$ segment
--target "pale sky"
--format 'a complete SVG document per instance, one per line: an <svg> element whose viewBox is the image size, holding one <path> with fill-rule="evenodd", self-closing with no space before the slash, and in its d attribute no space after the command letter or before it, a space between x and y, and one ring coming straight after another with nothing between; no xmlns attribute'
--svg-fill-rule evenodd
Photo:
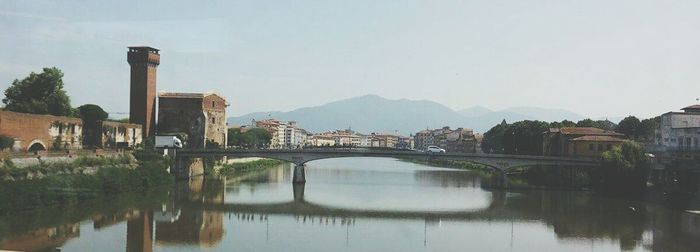
<svg viewBox="0 0 700 252"><path fill-rule="evenodd" d="M128 112L129 68L126 58L127 46L146 45L161 49L161 64L158 69L158 91L198 92L217 91L230 101L228 116L270 110L286 111L366 94L375 94L388 98L427 99L458 109L479 105L492 109L523 106L566 109L590 117L632 115L649 117L694 103L700 92L700 1L645 0L613 1L574 1L558 0L536 1L375 1L259 1L69 1L0 0L0 89L5 90L11 82L43 67L56 66L64 71L66 87L74 106L89 103L99 104L109 112Z"/></svg>

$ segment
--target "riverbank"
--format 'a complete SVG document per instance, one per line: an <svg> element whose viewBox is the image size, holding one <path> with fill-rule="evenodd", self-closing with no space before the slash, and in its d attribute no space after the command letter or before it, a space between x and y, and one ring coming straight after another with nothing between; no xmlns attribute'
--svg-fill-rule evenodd
<svg viewBox="0 0 700 252"><path fill-rule="evenodd" d="M11 162L5 161L0 166L0 177L4 179L0 183L0 214L4 214L10 211L35 208L43 206L75 204L80 201L129 192L146 192L162 186L171 185L174 180L167 170L170 161L161 156L150 153L140 153L126 154L115 157L79 157L71 162L58 162L42 164L21 168L13 166Z"/></svg>
<svg viewBox="0 0 700 252"><path fill-rule="evenodd" d="M269 159L259 159L254 161L242 162L234 162L223 165L215 171L215 175L233 177L244 174L249 172L262 170L274 167L285 163L284 161Z"/></svg>
<svg viewBox="0 0 700 252"><path fill-rule="evenodd" d="M444 160L432 160L420 159L402 158L398 159L398 160L406 162L419 164L429 166L445 168L449 168L474 171L483 177L490 177L490 170L487 166L471 162L466 161Z"/></svg>

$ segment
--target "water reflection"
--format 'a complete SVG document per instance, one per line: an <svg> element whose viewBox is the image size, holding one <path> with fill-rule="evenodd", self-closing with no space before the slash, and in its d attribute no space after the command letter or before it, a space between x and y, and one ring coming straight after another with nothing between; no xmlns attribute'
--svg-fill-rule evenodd
<svg viewBox="0 0 700 252"><path fill-rule="evenodd" d="M479 176L468 172L432 168L390 160L352 159L311 163L307 172L307 184L291 184L291 166L284 166L234 179L210 179L196 178L180 183L162 197L139 195L124 201L97 203L60 211L51 210L26 212L0 217L0 249L28 251L53 251L56 247L66 251L93 251L97 246L102 251L193 251L202 250L227 251L233 249L246 251L287 250L327 251L332 250L371 251L382 250L420 251L428 250L445 251L465 249L496 251L578 251L615 250L692 251L700 245L700 216L667 208L661 205L599 197L579 192L534 191L511 192L481 189ZM110 239L114 246L98 243Z"/></svg>

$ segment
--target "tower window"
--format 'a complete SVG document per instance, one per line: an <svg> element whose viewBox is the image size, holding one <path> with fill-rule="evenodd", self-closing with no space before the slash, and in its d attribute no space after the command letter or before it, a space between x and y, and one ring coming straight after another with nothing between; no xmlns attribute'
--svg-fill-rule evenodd
<svg viewBox="0 0 700 252"><path fill-rule="evenodd" d="M213 116L211 119L212 124L213 123L215 123L215 119Z"/></svg>
<svg viewBox="0 0 700 252"><path fill-rule="evenodd" d="M216 101L212 101L212 107L216 107Z"/></svg>

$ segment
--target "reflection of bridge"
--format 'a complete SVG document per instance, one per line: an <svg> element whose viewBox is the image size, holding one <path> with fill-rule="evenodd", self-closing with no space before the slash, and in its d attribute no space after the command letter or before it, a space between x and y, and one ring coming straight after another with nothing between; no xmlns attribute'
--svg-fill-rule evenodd
<svg viewBox="0 0 700 252"><path fill-rule="evenodd" d="M322 159L350 157L378 157L399 158L433 160L444 160L467 161L485 165L491 168L498 173L504 173L508 170L517 167L539 165L592 167L598 165L598 159L562 157L539 156L465 153L464 154L442 153L435 153L431 154L415 151L394 151L363 149L317 149L285 150L207 150L203 149L191 150L182 149L178 151L176 156L180 161L184 158L209 157L231 157L235 158L252 157L257 157L281 160L293 163L296 165L294 172L294 183L304 183L305 179L304 164L310 161ZM179 161L175 163L180 165ZM175 167L181 169L183 167Z"/></svg>
<svg viewBox="0 0 700 252"><path fill-rule="evenodd" d="M304 191L305 185L300 183L293 183L294 195L294 201L275 203L233 203L217 202L213 203L189 202L182 205L183 209L191 209L199 211L212 212L226 212L244 214L258 214L262 215L275 214L299 216L353 218L410 219L442 219L465 220L499 220L516 218L521 219L528 219L524 216L517 217L519 213L505 209L506 195L506 191L498 190L493 191L492 199L490 204L484 208L471 210L377 210L346 208L341 208L326 206L310 202L304 199Z"/></svg>

